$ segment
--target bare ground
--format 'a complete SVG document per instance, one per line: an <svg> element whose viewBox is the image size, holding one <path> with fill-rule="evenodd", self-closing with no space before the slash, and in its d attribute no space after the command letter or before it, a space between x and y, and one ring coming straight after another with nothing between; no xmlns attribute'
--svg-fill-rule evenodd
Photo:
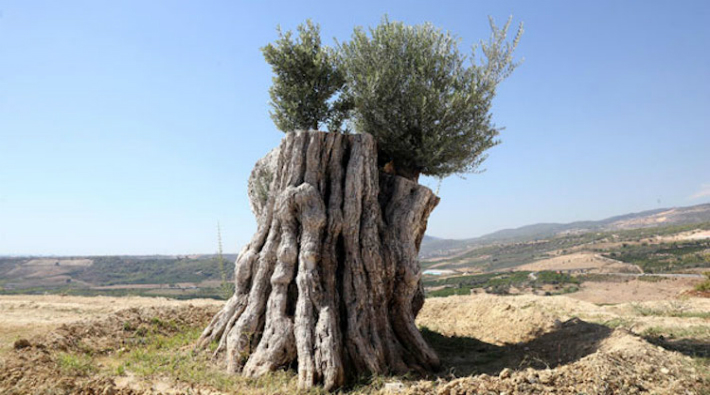
<svg viewBox="0 0 710 395"><path fill-rule="evenodd" d="M171 307L184 305L187 303L165 298L123 297L106 297L102 296L90 297L47 295L1 295L0 300L0 352L6 351L15 339L22 337L29 337L52 330L64 324L87 319L97 319L127 308L154 307ZM189 303L196 306L221 305L220 302L210 299L193 299Z"/></svg>
<svg viewBox="0 0 710 395"><path fill-rule="evenodd" d="M662 237L657 237L656 239L663 242L685 241L688 240L702 240L710 238L710 230L692 230L694 231L683 232L675 235Z"/></svg>
<svg viewBox="0 0 710 395"><path fill-rule="evenodd" d="M655 282L650 282L636 278L623 281L607 281L601 282L587 281L581 284L579 291L569 295L572 298L599 304L611 304L637 302L669 300L678 298L688 291L693 289L695 285L703 281L702 279L684 278L667 278L659 279Z"/></svg>
<svg viewBox="0 0 710 395"><path fill-rule="evenodd" d="M646 393L663 394L708 393L710 382L705 358L710 357L710 299L686 297L655 301L600 305L564 296L544 297L531 295L502 296L478 295L427 299L417 323L442 359L444 370L429 378L376 378L345 390L352 393L405 392L415 394L548 394L607 394ZM242 380L223 375L222 367L211 363L209 355L192 353L192 342L221 303L214 301L177 301L158 298L132 298L36 296L1 296L0 301L0 338L3 344L0 366L0 394L49 393L122 394L193 393L298 393L294 374L281 372L259 381Z"/></svg>
<svg viewBox="0 0 710 395"><path fill-rule="evenodd" d="M642 273L642 271L638 266L619 261L604 257L599 254L590 252L579 252L570 254L558 256L534 262L516 267L515 270L525 271L562 270L584 270L593 273Z"/></svg>

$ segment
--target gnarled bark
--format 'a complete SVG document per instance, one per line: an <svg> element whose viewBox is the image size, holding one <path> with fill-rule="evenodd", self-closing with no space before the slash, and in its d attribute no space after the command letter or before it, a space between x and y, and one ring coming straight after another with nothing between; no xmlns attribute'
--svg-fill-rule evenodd
<svg viewBox="0 0 710 395"><path fill-rule="evenodd" d="M254 171L271 173L268 192L250 193L255 213L258 217L258 230L239 255L235 269L235 293L204 331L198 343L201 348L213 341L219 341L215 356L225 356L229 371L254 377L277 369L297 365L300 386L306 388L320 384L329 390L341 386L350 378L371 374L425 372L438 368L438 357L423 339L413 321L423 302L417 255L429 215L440 200L429 189L407 179L378 172L376 147L372 136L333 134L312 131L287 134L279 148L258 164Z"/></svg>

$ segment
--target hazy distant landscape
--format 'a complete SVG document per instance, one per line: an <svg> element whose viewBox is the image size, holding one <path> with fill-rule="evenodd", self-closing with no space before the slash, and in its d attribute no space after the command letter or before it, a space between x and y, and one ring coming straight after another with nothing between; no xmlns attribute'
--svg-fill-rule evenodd
<svg viewBox="0 0 710 395"><path fill-rule="evenodd" d="M502 230L476 238L459 240L428 237L423 240L420 256L423 259L451 256L474 247L493 244L518 243L549 238L557 238L592 233L605 233L628 230L662 228L673 226L689 226L698 225L702 227L710 223L710 204L701 204L696 206L660 209L627 214L596 221L586 221L574 222L566 224L544 223L525 226L519 228ZM640 236L645 235L641 231Z"/></svg>
<svg viewBox="0 0 710 395"><path fill-rule="evenodd" d="M441 239L427 236L423 241L420 256L428 296L444 296L452 294L466 294L476 290L500 293L519 292L549 294L578 292L584 282L607 280L616 281L622 276L677 275L700 278L703 271L710 270L710 204L657 210L618 216L603 220L578 222L567 224L536 224L515 229L503 230L477 238L462 240ZM232 277L236 254L223 254L221 266L218 254L182 256L93 256L71 257L0 257L0 294L13 294L122 295L162 296L183 299L206 297L220 299L230 294L225 289Z"/></svg>
<svg viewBox="0 0 710 395"><path fill-rule="evenodd" d="M235 254L224 254L224 269L222 273L217 255L165 256L98 256L76 257L10 257L0 258L0 294L31 294L58 293L72 295L107 295L116 296L131 295L164 296L182 299L203 297L220 298L225 296L220 290L223 275L230 280L233 276Z"/></svg>
<svg viewBox="0 0 710 395"><path fill-rule="evenodd" d="M710 269L710 204L696 206L656 210L619 216L599 221L589 221L566 224L539 224L501 231L478 238L466 240L445 240L428 237L424 240L421 255L425 281L429 296L444 296L454 294L467 294L475 290L499 293L517 292L548 294L572 293L582 290L584 282L606 282L623 284L630 279L637 278L647 281L658 281L669 278L702 280L702 273Z"/></svg>

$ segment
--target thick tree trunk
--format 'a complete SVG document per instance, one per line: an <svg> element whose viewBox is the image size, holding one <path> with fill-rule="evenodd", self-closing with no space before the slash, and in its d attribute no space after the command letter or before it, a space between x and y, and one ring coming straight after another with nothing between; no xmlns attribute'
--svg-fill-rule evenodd
<svg viewBox="0 0 710 395"><path fill-rule="evenodd" d="M197 346L204 347L214 340L220 342L214 355L226 358L228 370L254 377L277 369L297 366L300 386L306 388L320 384L329 390L339 387L349 379L363 375L430 371L439 367L438 357L423 339L414 322L423 300L417 256L429 215L440 200L429 189L407 179L378 172L375 142L369 134L349 135L316 132L287 133L280 146L256 165L249 186L252 207L258 218L258 230L239 255L235 269L235 293L204 331ZM269 180L268 189L263 180Z"/></svg>

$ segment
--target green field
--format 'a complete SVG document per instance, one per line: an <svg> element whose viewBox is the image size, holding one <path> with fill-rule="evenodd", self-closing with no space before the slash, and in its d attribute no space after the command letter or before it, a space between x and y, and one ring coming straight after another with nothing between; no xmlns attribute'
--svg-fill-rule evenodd
<svg viewBox="0 0 710 395"><path fill-rule="evenodd" d="M663 243L655 244L644 242L640 244L625 244L621 247L610 251L603 256L640 266L647 273L666 273L686 269L706 267L710 267L710 240L704 240L682 241L670 243Z"/></svg>
<svg viewBox="0 0 710 395"><path fill-rule="evenodd" d="M547 271L538 272L531 276L531 272L524 271L502 273L492 273L477 275L456 276L440 279L434 279L428 278L423 281L426 288L436 288L444 286L445 288L425 293L427 297L440 297L454 295L465 295L470 294L471 290L476 288L483 289L490 293L499 294L508 294L511 287L522 288L539 288L545 285L554 285L560 288L559 293L566 293L576 291L580 282L578 278L562 273Z"/></svg>

